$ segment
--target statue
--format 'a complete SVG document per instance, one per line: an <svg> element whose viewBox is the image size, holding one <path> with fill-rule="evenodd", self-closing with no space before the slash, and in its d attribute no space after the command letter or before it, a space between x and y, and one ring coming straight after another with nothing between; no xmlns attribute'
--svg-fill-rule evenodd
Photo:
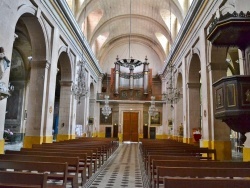
<svg viewBox="0 0 250 188"><path fill-rule="evenodd" d="M10 66L10 62L6 57L4 53L4 48L2 47L0 47L0 78L1 80L6 69Z"/></svg>
<svg viewBox="0 0 250 188"><path fill-rule="evenodd" d="M4 48L2 47L0 47L0 80L2 79L5 71L9 66L10 68L10 62L7 58L4 53ZM8 97L9 95L10 97L10 93L9 92L14 90L14 88L9 82L9 84L8 88L4 82L0 82L0 100L1 100Z"/></svg>

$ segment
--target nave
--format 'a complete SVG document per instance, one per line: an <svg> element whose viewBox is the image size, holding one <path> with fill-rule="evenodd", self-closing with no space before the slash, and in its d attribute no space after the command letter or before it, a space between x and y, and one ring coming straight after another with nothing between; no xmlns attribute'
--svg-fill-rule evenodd
<svg viewBox="0 0 250 188"><path fill-rule="evenodd" d="M143 167L140 163L140 158L138 150L138 143L130 143L127 142L120 144L119 148L115 152L110 158L96 174L85 184L84 188L110 188L127 187L132 188L143 187L147 187L145 180L143 184L142 175L142 171Z"/></svg>

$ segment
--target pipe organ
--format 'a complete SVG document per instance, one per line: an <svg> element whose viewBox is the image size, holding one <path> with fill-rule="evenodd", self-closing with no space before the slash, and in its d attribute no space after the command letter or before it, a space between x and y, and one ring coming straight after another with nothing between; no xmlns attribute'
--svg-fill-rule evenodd
<svg viewBox="0 0 250 188"><path fill-rule="evenodd" d="M114 75L115 81L114 95L120 95L119 91L121 88L131 90L137 90L141 87L143 91L142 91L144 95L147 95L149 90L149 64L147 61L147 57L145 58L145 62L142 62L138 60L134 59L125 59L119 60L118 56L116 59L114 71L115 77ZM121 67L129 68L127 72L123 72L121 71ZM142 72L135 72L135 71L138 66L138 70L142 69ZM127 83L126 79L127 80L129 81ZM144 67L139 67L142 66Z"/></svg>

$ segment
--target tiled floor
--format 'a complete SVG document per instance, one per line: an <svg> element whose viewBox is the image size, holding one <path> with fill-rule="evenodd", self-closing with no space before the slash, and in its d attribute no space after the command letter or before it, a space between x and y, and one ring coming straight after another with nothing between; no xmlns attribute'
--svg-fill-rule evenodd
<svg viewBox="0 0 250 188"><path fill-rule="evenodd" d="M128 188L144 187L142 179L142 172L140 168L140 164L139 161L140 159L138 149L138 144L136 143L122 143L118 149L111 157L103 167L94 175L84 187L93 188L115 188L130 187Z"/></svg>

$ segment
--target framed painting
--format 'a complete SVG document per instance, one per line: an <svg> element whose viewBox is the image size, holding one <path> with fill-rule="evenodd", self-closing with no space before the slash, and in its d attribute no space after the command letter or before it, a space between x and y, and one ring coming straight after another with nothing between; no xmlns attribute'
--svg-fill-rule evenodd
<svg viewBox="0 0 250 188"><path fill-rule="evenodd" d="M100 107L100 124L107 125L112 125L112 112L106 119L105 117L102 113L102 109Z"/></svg>
<svg viewBox="0 0 250 188"><path fill-rule="evenodd" d="M150 120L151 125L160 125L161 123L161 121L160 112L156 112L158 113L154 116L152 116L151 115Z"/></svg>

